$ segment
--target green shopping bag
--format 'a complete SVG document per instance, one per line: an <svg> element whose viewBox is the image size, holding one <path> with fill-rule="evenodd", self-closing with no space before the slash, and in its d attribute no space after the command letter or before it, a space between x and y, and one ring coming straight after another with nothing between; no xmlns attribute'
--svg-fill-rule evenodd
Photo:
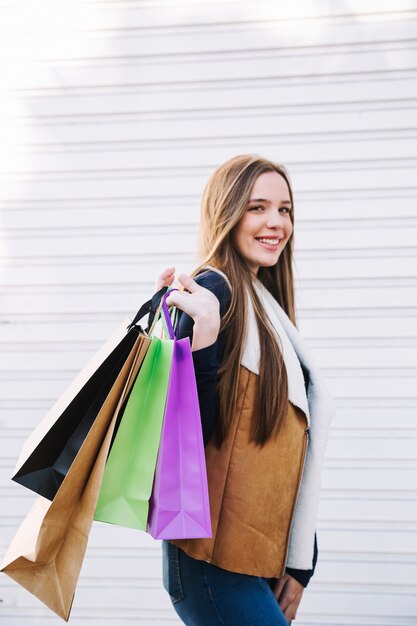
<svg viewBox="0 0 417 626"><path fill-rule="evenodd" d="M125 407L119 426L106 463L94 518L95 520L134 528L146 531L149 506L149 500L151 495L161 433L173 351L173 341L152 336L150 345Z"/></svg>

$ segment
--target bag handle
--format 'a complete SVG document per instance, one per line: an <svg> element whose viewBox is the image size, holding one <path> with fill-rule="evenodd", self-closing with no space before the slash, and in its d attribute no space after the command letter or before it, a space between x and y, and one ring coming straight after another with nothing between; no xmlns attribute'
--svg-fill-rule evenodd
<svg viewBox="0 0 417 626"><path fill-rule="evenodd" d="M127 327L128 331L140 321L146 314L150 313L153 308L155 308L160 301L161 297L167 292L168 287L164 286L159 291L155 293L153 297L142 305L132 321Z"/></svg>
<svg viewBox="0 0 417 626"><path fill-rule="evenodd" d="M178 289L165 286L155 293L153 297L142 305L132 321L127 327L128 331L132 329L146 314L150 313L152 309L154 309L156 305L160 303L162 297L162 306L163 320L167 330L170 339L175 339L176 336L166 301L166 299L172 291L178 291Z"/></svg>
<svg viewBox="0 0 417 626"><path fill-rule="evenodd" d="M172 288L163 296L162 301L162 310L164 318L165 323L168 333L170 339L175 339L176 336L172 322L166 302L166 298L170 295L172 291L179 291L178 289Z"/></svg>

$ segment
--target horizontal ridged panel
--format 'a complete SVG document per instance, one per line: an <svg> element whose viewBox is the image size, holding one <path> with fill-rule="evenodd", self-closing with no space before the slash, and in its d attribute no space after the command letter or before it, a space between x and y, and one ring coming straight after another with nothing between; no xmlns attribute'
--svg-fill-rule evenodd
<svg viewBox="0 0 417 626"><path fill-rule="evenodd" d="M175 264L178 274L196 265L200 195L209 174L221 162L238 153L257 152L287 165L295 191L295 283L298 326L321 368L337 404L324 467L318 525L319 565L296 618L300 626L415 626L417 516L415 478L417 466L416 328L417 124L416 38L417 8L416 0L351 0L347 3L303 0L294 3L188 0L86 0L74 3L0 2L0 57L8 61L2 64L0 179L0 548L3 553L34 497L9 479L25 438L112 330L153 293L155 278L163 268ZM160 545L145 534L94 523L70 622L82 626L137 624L164 626L180 623L162 587ZM11 626L61 622L10 579L1 578L0 619Z"/></svg>

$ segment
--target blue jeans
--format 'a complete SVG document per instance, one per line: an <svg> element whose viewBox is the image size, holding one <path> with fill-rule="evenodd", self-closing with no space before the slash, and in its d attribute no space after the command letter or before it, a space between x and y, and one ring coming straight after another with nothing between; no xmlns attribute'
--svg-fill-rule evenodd
<svg viewBox="0 0 417 626"><path fill-rule="evenodd" d="M276 580L227 571L204 561L191 558L176 546L163 540L163 584L170 596L175 610L183 623L189 626L289 626L271 589Z"/></svg>

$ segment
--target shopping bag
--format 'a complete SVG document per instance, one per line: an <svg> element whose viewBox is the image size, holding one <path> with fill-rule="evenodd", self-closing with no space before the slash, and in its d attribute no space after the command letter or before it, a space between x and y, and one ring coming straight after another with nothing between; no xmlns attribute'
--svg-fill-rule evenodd
<svg viewBox="0 0 417 626"><path fill-rule="evenodd" d="M136 323L151 310L153 304L167 288L163 288L142 306L131 323L125 319L65 391L31 435L25 443L16 465L12 479L41 495L52 500L82 444L119 373L141 329Z"/></svg>
<svg viewBox="0 0 417 626"><path fill-rule="evenodd" d="M136 376L150 343L150 338L139 335L78 453L52 502L39 496L14 538L0 566L1 570L33 594L63 619L68 620L78 579L86 548L106 459L118 414Z"/></svg>
<svg viewBox="0 0 417 626"><path fill-rule="evenodd" d="M212 537L206 464L198 396L189 337L177 340L165 301L168 294L162 299L162 308L169 337L174 340L173 353L163 425L151 498L147 530L155 539L175 539L208 538Z"/></svg>
<svg viewBox="0 0 417 626"><path fill-rule="evenodd" d="M152 336L150 345L143 363L125 406L107 461L100 490L94 519L100 521L138 529L146 531L150 499L163 420L173 348L173 341Z"/></svg>

